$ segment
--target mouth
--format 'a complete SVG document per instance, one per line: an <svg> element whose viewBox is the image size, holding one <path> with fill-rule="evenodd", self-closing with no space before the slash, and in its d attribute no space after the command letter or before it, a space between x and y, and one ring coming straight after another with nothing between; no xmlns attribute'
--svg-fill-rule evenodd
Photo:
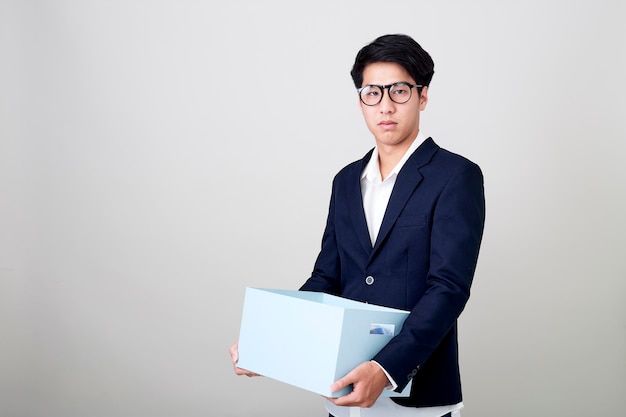
<svg viewBox="0 0 626 417"><path fill-rule="evenodd" d="M396 126L397 123L389 120L384 120L378 123L378 125L384 129L390 129Z"/></svg>

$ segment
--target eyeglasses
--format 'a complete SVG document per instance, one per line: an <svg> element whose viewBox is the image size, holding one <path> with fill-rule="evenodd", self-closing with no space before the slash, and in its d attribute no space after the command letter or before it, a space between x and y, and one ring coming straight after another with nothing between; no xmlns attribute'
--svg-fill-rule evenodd
<svg viewBox="0 0 626 417"><path fill-rule="evenodd" d="M420 92L423 85L412 84L405 82L399 82L389 85L367 85L361 88L357 89L361 102L368 106L375 106L381 102L384 94L384 90L387 89L391 100L398 104L402 104L408 102L412 95L412 88L418 88Z"/></svg>

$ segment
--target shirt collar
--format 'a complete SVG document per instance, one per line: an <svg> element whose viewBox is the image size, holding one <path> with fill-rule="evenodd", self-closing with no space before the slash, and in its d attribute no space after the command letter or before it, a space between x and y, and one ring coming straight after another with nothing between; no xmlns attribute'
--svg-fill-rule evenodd
<svg viewBox="0 0 626 417"><path fill-rule="evenodd" d="M371 157L362 173L360 178L361 180L366 179L369 181L381 180L379 161L379 156L378 147L376 146L373 151ZM417 136L405 153L401 159L391 171L387 178L391 177L398 174L407 160L415 151L424 140L426 140L426 136L420 130Z"/></svg>

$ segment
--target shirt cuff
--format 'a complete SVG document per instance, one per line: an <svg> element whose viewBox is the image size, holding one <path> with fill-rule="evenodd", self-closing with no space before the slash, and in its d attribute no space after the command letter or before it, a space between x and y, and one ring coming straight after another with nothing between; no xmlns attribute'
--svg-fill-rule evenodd
<svg viewBox="0 0 626 417"><path fill-rule="evenodd" d="M385 389L391 390L395 390L398 386L396 382L394 380L384 368L377 361L373 360L370 361L372 362L379 366L382 371L384 372L387 377L388 381L387 386L386 384Z"/></svg>

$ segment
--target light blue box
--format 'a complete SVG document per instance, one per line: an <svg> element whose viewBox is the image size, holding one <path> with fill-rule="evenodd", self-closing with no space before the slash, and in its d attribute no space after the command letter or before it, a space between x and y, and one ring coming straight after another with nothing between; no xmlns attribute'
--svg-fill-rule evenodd
<svg viewBox="0 0 626 417"><path fill-rule="evenodd" d="M246 287L239 341L239 367L294 386L328 397L338 397L348 394L353 389L349 386L335 393L330 391L331 384L365 361L369 360L399 332L409 312L355 301L323 293ZM384 389L382 396L409 397L411 383L400 393Z"/></svg>

